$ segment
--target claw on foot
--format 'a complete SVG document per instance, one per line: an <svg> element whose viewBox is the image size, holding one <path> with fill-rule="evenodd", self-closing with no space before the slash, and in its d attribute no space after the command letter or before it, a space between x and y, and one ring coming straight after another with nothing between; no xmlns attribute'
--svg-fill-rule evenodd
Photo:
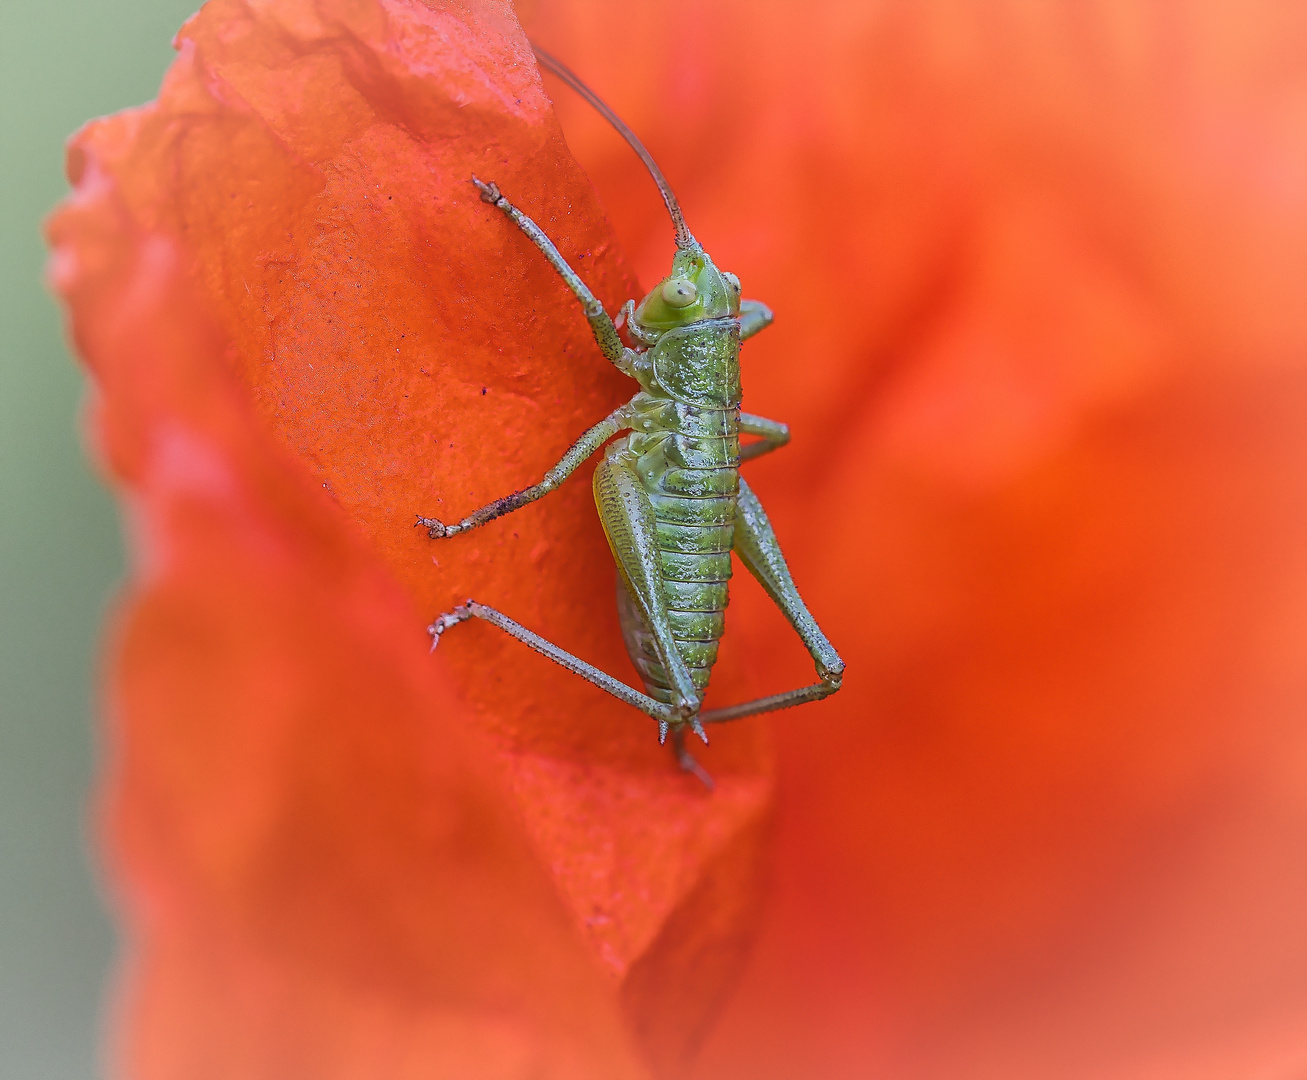
<svg viewBox="0 0 1307 1080"><path fill-rule="evenodd" d="M482 200L490 204L496 204L502 199L502 194L494 182L483 182L474 175L471 178L473 184L477 187Z"/></svg>
<svg viewBox="0 0 1307 1080"><path fill-rule="evenodd" d="M446 525L437 519L418 516L414 527L423 527L427 529L430 538L437 539L451 536L460 531L459 525Z"/></svg>

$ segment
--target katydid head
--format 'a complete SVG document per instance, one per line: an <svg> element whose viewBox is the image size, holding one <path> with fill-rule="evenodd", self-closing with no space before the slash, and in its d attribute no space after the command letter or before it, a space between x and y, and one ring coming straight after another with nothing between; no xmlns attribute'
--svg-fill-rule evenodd
<svg viewBox="0 0 1307 1080"><path fill-rule="evenodd" d="M632 329L639 337L642 330L654 336L671 329L701 321L738 315L740 306L740 283L735 275L718 269L687 227L675 196L651 155L626 124L571 71L533 43L532 48L541 65L564 81L607 119L627 141L641 159L658 187L673 223L677 250L670 273L635 309Z"/></svg>
<svg viewBox="0 0 1307 1080"><path fill-rule="evenodd" d="M658 333L705 320L737 316L740 304L740 283L735 275L718 269L706 252L699 248L695 250L679 250L673 259L672 272L642 300L635 310L632 321L640 328Z"/></svg>

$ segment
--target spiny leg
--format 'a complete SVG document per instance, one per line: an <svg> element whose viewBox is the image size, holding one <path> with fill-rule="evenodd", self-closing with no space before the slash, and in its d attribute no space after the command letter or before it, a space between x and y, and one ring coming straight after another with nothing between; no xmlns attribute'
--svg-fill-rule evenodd
<svg viewBox="0 0 1307 1080"><path fill-rule="evenodd" d="M633 374L636 353L623 345L613 321L606 312L603 306L561 255L551 240L533 220L509 202L494 182L484 182L473 176L472 181L480 193L482 200L501 210L540 250L581 303L585 316L604 355L624 373Z"/></svg>
<svg viewBox="0 0 1307 1080"><path fill-rule="evenodd" d="M642 610L619 570L616 576L615 599L624 642L629 655L647 686L651 684L666 690L666 672L662 665L662 654L646 621ZM707 745L708 737L696 715L691 717L689 724L691 730ZM646 662L654 662L662 672L661 677L652 677L654 673L646 668ZM665 742L666 732L660 732L660 743ZM657 693L650 693L657 698Z"/></svg>
<svg viewBox="0 0 1307 1080"><path fill-rule="evenodd" d="M701 722L706 724L721 723L783 709L823 699L838 691L840 687L839 681L829 682L824 681L812 685L723 708L707 710L698 715Z"/></svg>
<svg viewBox="0 0 1307 1080"><path fill-rule="evenodd" d="M437 519L419 516L415 526L427 527L431 539L448 537L467 531L520 508L555 490L613 435L629 426L627 407L623 406L586 431L551 469L547 471L541 482L487 504L453 525L445 525Z"/></svg>
<svg viewBox="0 0 1307 1080"><path fill-rule="evenodd" d="M704 723L719 723L786 708L827 697L840 689L845 664L812 617L794 584L773 530L760 502L745 481L741 477L733 548L780 609L812 655L821 681L813 685L724 708L705 711L699 716Z"/></svg>
<svg viewBox="0 0 1307 1080"><path fill-rule="evenodd" d="M497 610L470 599L451 612L438 616L428 630L432 637L433 652L446 630L472 617L487 621L551 660L627 704L639 709L659 722L660 741L665 738L669 725L683 721L681 711L675 706L661 702L632 688L526 628Z"/></svg>

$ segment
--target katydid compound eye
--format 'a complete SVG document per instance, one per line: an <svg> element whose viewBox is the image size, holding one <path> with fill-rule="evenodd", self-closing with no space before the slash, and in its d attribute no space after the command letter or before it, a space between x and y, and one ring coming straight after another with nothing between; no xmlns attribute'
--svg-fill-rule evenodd
<svg viewBox="0 0 1307 1080"><path fill-rule="evenodd" d="M729 288L735 293L739 293L741 289L740 282L737 276L733 273L727 271L722 274L727 283Z"/></svg>
<svg viewBox="0 0 1307 1080"><path fill-rule="evenodd" d="M683 278L673 278L665 281L661 288L661 294L664 300L671 306L675 308L684 308L695 302L697 295L697 289L693 283Z"/></svg>

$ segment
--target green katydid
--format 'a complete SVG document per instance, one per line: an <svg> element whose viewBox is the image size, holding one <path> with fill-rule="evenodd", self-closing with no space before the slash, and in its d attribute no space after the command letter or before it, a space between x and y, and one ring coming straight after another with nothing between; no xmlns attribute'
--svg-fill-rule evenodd
<svg viewBox="0 0 1307 1080"><path fill-rule="evenodd" d="M604 357L641 385L634 397L584 433L539 483L489 503L453 525L419 516L431 539L447 538L488 523L550 493L620 431L630 435L611 444L593 476L594 499L618 569L617 602L626 648L645 685L640 692L537 635L495 609L471 600L436 618L429 628L435 649L445 631L471 617L482 619L658 721L660 743L670 734L678 764L711 786L711 780L684 747L687 728L708 742L703 724L724 722L825 698L839 689L845 664L814 620L796 589L763 506L739 473L739 464L784 445L790 439L786 424L740 411L740 343L770 325L773 315L763 303L742 299L738 277L717 267L689 231L673 193L653 159L631 130L566 67L533 45L539 63L579 93L619 131L643 161L660 190L675 229L676 250L670 274L637 305L628 299L615 322L538 226L503 196L496 184L472 177L482 199L500 210L536 245L580 302ZM812 656L820 680L815 684L729 707L700 711L723 631L733 550L780 608ZM625 347L617 331L623 321L636 348ZM741 447L740 434L758 438Z"/></svg>

